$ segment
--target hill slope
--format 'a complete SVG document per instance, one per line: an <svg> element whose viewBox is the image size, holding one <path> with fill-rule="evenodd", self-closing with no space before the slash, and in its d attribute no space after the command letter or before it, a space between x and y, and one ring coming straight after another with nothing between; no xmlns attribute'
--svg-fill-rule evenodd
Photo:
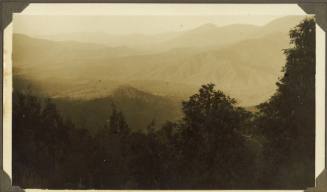
<svg viewBox="0 0 327 192"><path fill-rule="evenodd" d="M155 122L155 127L159 128L167 121L175 121L182 117L180 101L175 99L157 96L138 90L134 88L125 86L126 87L120 87L113 92L112 96L89 100L74 100L62 98L54 100L59 110L63 115L65 117L71 118L74 123L80 127L88 129L93 133L95 133L104 127L105 123L107 123L112 112L113 104L122 112L131 130L138 131L146 131L147 126L153 121Z"/></svg>

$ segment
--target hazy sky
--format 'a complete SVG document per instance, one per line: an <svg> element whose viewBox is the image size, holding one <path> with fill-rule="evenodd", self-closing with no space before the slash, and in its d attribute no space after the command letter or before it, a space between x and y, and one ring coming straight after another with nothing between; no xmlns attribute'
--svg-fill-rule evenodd
<svg viewBox="0 0 327 192"><path fill-rule="evenodd" d="M160 16L156 15L144 16L146 15L128 16L125 15L121 16L114 15L100 16L89 15L85 16L71 15L67 16L45 15L15 15L14 20L13 29L15 33L23 33L31 36L50 35L65 33L84 32L97 32L113 34L129 34L133 33L150 34L155 34L159 33L181 31L191 29L207 23L211 23L220 26L235 24L244 24L263 25L278 17L282 17L285 15L206 15L202 16L197 15L173 16Z"/></svg>
<svg viewBox="0 0 327 192"><path fill-rule="evenodd" d="M301 15L305 14L301 8L295 4L197 4L135 4L131 3L123 4L118 3L112 4L109 3L105 4L59 4L52 4L32 3L21 13L15 15L14 22L14 32L19 33L23 33L31 35L48 35L64 33L85 32L100 32L114 34L126 34L135 33L152 34L187 30L208 23L212 23L218 26L233 24L246 24L263 25L274 19L288 15Z"/></svg>

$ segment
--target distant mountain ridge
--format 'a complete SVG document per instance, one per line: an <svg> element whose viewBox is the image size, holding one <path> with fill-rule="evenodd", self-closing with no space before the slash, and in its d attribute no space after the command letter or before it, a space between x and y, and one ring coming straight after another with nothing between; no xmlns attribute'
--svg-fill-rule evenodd
<svg viewBox="0 0 327 192"><path fill-rule="evenodd" d="M202 84L209 83L215 83L218 89L222 90L232 97L236 98L242 106L249 106L256 105L268 99L275 91L275 83L286 60L281 50L289 47L288 31L304 17L295 16L278 19L264 26L240 25L233 25L220 27L210 24L203 25L195 29L176 34L170 34L163 38L156 36L156 41L151 44L153 36L138 36L135 41L140 41L154 50L146 52L147 48L136 43L130 46L123 45L127 38L114 39L122 44L117 47L110 47L103 36L103 44L77 42L75 38L68 41L53 41L31 38L25 35L15 34L13 45L14 75L35 83L50 97L59 98L88 99L102 98L112 94L116 88L127 85L155 95L183 99L195 93ZM84 41L92 41L92 39L84 38Z"/></svg>
<svg viewBox="0 0 327 192"><path fill-rule="evenodd" d="M223 26L217 26L211 23L204 24L193 29L180 32L175 32L151 35L136 34L126 35L115 35L103 33L99 34L95 33L80 33L61 34L49 36L43 36L39 37L55 41L69 41L73 40L78 42L93 43L114 47L124 46L132 48L154 52L159 52L163 50L168 50L173 48L194 46L192 47L198 47L217 46L221 47L233 43L249 38L256 38L264 36L271 33L285 33L286 36L290 28L301 21L305 17L296 15L297 16L288 16L276 19L263 26L259 26L247 24L234 24Z"/></svg>

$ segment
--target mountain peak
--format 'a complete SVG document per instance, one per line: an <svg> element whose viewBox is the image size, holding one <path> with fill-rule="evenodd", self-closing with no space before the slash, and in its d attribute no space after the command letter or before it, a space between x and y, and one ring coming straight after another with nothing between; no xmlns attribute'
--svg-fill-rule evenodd
<svg viewBox="0 0 327 192"><path fill-rule="evenodd" d="M148 93L144 92L133 87L129 85L122 85L115 89L115 90L113 94L113 95L118 96L119 96L136 97L142 95L149 95Z"/></svg>
<svg viewBox="0 0 327 192"><path fill-rule="evenodd" d="M282 28L280 27L287 28L293 27L302 21L306 16L292 15L289 16L281 17L273 20L269 22L269 23L264 26L267 27L275 27Z"/></svg>
<svg viewBox="0 0 327 192"><path fill-rule="evenodd" d="M204 24L194 29L196 31L204 31L216 29L218 27L216 25L211 23L206 23L208 24Z"/></svg>

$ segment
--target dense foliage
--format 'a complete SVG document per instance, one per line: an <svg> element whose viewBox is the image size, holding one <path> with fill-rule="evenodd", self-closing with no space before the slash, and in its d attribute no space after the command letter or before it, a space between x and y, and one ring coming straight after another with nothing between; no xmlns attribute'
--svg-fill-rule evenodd
<svg viewBox="0 0 327 192"><path fill-rule="evenodd" d="M306 19L290 32L291 43L294 47L284 50L287 60L284 70L284 75L277 84L277 90L274 96L267 102L260 105L257 120L257 124L262 135L266 138L264 152L265 161L267 165L265 174L268 180L264 182L274 187L282 186L286 188L291 188L296 185L300 189L313 183L314 179L315 143L315 22L311 19Z"/></svg>
<svg viewBox="0 0 327 192"><path fill-rule="evenodd" d="M314 185L315 85L315 23L313 19L306 19L290 32L292 48L285 50L287 60L284 70L284 75L277 84L278 89L269 101L260 105L256 115L237 106L235 100L227 96L212 84L203 85L197 93L182 103L183 118L175 122L168 122L159 129L155 129L155 119L150 123L144 132L131 130L119 108L112 104L112 110L102 128L95 134L90 134L88 130L81 128L76 128L73 122L63 119L52 101L40 99L25 92L13 92L13 183L25 188L80 189L92 188L101 189L227 189L282 188L303 188Z"/></svg>

